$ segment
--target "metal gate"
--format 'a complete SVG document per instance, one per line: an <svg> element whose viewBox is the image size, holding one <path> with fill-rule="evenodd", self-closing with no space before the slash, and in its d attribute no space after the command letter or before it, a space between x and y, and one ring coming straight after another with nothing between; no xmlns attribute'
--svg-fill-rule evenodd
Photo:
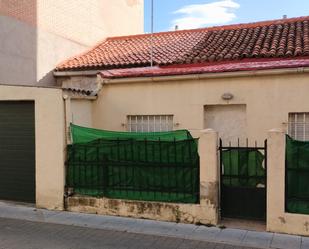
<svg viewBox="0 0 309 249"><path fill-rule="evenodd" d="M258 147L256 141L254 147L248 147L248 139L246 142L246 146L240 146L238 141L237 146L232 146L230 142L228 146L222 146L222 141L220 138L220 164L221 212L221 217L232 218L252 219L257 220L266 220L266 179L267 157L267 140L265 140L263 147Z"/></svg>
<svg viewBox="0 0 309 249"><path fill-rule="evenodd" d="M0 101L0 159L0 199L29 202L34 204L35 200L35 107L33 101Z"/></svg>

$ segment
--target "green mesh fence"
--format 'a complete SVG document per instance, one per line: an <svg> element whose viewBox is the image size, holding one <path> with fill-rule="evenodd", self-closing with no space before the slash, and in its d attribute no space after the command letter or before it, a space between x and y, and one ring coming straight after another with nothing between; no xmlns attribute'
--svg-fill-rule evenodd
<svg viewBox="0 0 309 249"><path fill-rule="evenodd" d="M159 139L162 141L172 141L176 140L177 141L181 140L192 139L190 132L186 130L180 130L165 132L122 132L102 130L84 127L71 124L71 131L72 139L73 143L83 143L92 141L96 139L105 139L114 140L118 139L123 140L129 139L142 140L153 140L158 141Z"/></svg>
<svg viewBox="0 0 309 249"><path fill-rule="evenodd" d="M286 138L286 211L289 212L294 213L309 214L309 141L298 141L293 139L287 135Z"/></svg>
<svg viewBox="0 0 309 249"><path fill-rule="evenodd" d="M223 177L223 184L227 186L239 186L256 187L260 184L265 185L265 170L263 166L264 156L260 151L254 148L253 149L247 148L238 148L236 149L227 149L222 151Z"/></svg>
<svg viewBox="0 0 309 249"><path fill-rule="evenodd" d="M239 146L239 141L236 146L222 146L222 140L220 140L220 148L221 192L221 216L228 218L235 218L259 220L266 220L266 189L267 147L267 140L264 141L264 146L259 147L255 141L255 147L248 147L248 140L245 146Z"/></svg>
<svg viewBox="0 0 309 249"><path fill-rule="evenodd" d="M155 138L158 140L149 140L146 138L141 139L142 135L136 140L137 133L130 137L131 132L122 137L116 138L111 136L106 139L99 139L83 143L75 143L68 146L67 171L67 187L73 188L76 194L95 196L103 196L111 198L152 201L176 202L185 203L197 203L199 200L199 158L198 154L197 141L193 139L180 140L174 139L166 133L165 140L156 134L152 133L150 139ZM182 136L191 137L189 132L181 131ZM177 135L181 133L171 132Z"/></svg>

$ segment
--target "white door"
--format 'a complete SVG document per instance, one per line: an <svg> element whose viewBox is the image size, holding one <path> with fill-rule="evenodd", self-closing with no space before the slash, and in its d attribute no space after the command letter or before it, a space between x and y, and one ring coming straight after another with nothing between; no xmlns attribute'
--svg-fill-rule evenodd
<svg viewBox="0 0 309 249"><path fill-rule="evenodd" d="M224 145L228 145L230 141L232 145L236 145L239 137L240 145L244 145L246 141L247 133L246 110L246 105L206 105L204 112L204 125L206 129L209 128L213 129L219 133L219 136L222 140Z"/></svg>

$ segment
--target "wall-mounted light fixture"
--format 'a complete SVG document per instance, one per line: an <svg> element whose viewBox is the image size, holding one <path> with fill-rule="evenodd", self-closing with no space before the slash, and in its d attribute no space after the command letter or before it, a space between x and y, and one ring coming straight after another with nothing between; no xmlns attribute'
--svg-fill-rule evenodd
<svg viewBox="0 0 309 249"><path fill-rule="evenodd" d="M234 97L235 96L231 93L227 93L229 92L225 93L220 97L224 100L227 100L228 101L233 99Z"/></svg>

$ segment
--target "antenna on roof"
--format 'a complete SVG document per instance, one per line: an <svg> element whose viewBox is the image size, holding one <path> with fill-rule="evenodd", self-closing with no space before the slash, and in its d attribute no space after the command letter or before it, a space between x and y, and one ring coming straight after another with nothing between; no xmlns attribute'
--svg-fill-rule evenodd
<svg viewBox="0 0 309 249"><path fill-rule="evenodd" d="M151 55L150 62L150 66L153 67L153 25L154 27L153 20L154 22L153 18L154 20L153 13L153 8L154 10L153 5L154 4L153 1L155 0L151 0L151 29L150 44L150 51L151 49L150 54L151 52L150 57Z"/></svg>

